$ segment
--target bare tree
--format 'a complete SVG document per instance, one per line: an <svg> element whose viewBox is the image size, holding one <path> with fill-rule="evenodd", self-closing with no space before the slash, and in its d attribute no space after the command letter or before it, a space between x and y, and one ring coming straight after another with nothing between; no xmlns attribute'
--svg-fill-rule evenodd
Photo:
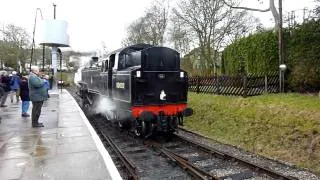
<svg viewBox="0 0 320 180"><path fill-rule="evenodd" d="M276 8L275 6L275 2L274 1L276 0L268 0L269 2L269 7L265 9L261 9L249 7L238 6L231 4L233 3L228 2L228 0L223 0L224 3L228 6L235 9L240 9L252 11L264 12L268 12L271 11L274 19L275 21L275 28L276 32L278 30L278 26L280 22L280 17L279 13ZM262 0L257 0L260 1L264 1Z"/></svg>
<svg viewBox="0 0 320 180"><path fill-rule="evenodd" d="M194 38L194 34L192 30L179 18L176 16L172 16L170 20L171 22L171 26L169 30L169 41L173 43L173 47L178 51L179 51L182 56L190 52L191 45L193 42Z"/></svg>
<svg viewBox="0 0 320 180"><path fill-rule="evenodd" d="M199 46L201 64L200 62L201 73L202 72L206 74L211 73L217 74L217 70L216 66L218 57L217 53L220 49L230 38L239 36L239 33L246 33L247 24L245 19L248 16L246 12L240 12L231 8L227 7L222 0L181 0L177 6L173 11L174 15L178 18L193 31L197 38L197 42L196 42ZM235 31L238 35L231 36ZM204 71L209 70L206 72Z"/></svg>
<svg viewBox="0 0 320 180"><path fill-rule="evenodd" d="M168 10L169 8L168 1L164 1L160 2L161 1L155 1L151 8L147 10L145 17L146 21L147 32L149 33L149 36L153 45L162 45L163 43L165 30L166 30L168 19Z"/></svg>
<svg viewBox="0 0 320 180"><path fill-rule="evenodd" d="M127 36L122 42L123 46L126 46L139 43L149 43L149 42L146 30L145 19L146 18L142 17L138 19L131 23L127 29Z"/></svg>
<svg viewBox="0 0 320 180"><path fill-rule="evenodd" d="M217 46L215 46L219 49L224 47L232 43L236 40L243 37L253 31L258 27L260 23L259 19L255 18L250 15L249 15L247 11L234 11L234 12L229 14L229 15L224 22L223 26L222 27L218 29L220 36L218 36L216 40Z"/></svg>
<svg viewBox="0 0 320 180"><path fill-rule="evenodd" d="M169 5L167 0L163 0L161 1L155 1L150 8L147 9L143 17L141 17L129 25L128 29L127 30L127 37L123 40L122 44L124 45L128 45L138 43L147 43L155 45L162 45L164 40L164 34L167 26L168 20L168 13Z"/></svg>
<svg viewBox="0 0 320 180"><path fill-rule="evenodd" d="M211 39L214 34L215 27L217 22L221 21L220 19L216 18L219 13L223 4L217 1L201 0L183 0L178 3L178 7L173 9L173 13L194 31L198 41L200 53L201 60L200 67L202 73L205 69L209 69L210 67L208 63L211 61L212 53Z"/></svg>
<svg viewBox="0 0 320 180"><path fill-rule="evenodd" d="M24 64L27 58L27 54L26 50L29 43L28 39L29 37L25 29L21 27L13 25L14 24L10 24L8 25L3 27L2 31L1 29L0 31L2 35L1 46L3 47L0 49L0 53L1 57L0 58L6 66L11 66L16 68L20 64Z"/></svg>
<svg viewBox="0 0 320 180"><path fill-rule="evenodd" d="M320 16L320 0L314 0L317 4L316 5L315 12L318 17Z"/></svg>

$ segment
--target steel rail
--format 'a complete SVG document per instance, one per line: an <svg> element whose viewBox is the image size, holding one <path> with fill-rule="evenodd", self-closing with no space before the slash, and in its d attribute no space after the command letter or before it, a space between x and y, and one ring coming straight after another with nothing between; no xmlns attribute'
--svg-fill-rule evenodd
<svg viewBox="0 0 320 180"><path fill-rule="evenodd" d="M99 128L102 128L98 126L98 128L96 125L95 129L99 131L99 132L96 133L101 136L99 137L102 138L102 141L111 147L113 151L117 154L117 158L119 158L127 171L130 174L128 178L131 180L138 180L140 179L136 172L136 168L137 169L133 164L121 151L118 146L114 143L110 137L109 137Z"/></svg>
<svg viewBox="0 0 320 180"><path fill-rule="evenodd" d="M151 140L146 140L145 139L144 144L148 145L157 149L164 155L172 161L176 163L180 166L192 176L197 179L204 180L220 180L220 178L215 176L200 169L191 163L185 158L177 154L162 146L161 144Z"/></svg>
<svg viewBox="0 0 320 180"><path fill-rule="evenodd" d="M298 180L298 178L293 177L285 175L270 169L257 164L251 162L240 157L237 157L229 153L225 152L221 152L221 151L205 145L186 138L178 134L175 134L176 138L177 137L183 141L203 150L207 152L207 153L214 154L221 156L228 159L232 159L239 162L244 165L248 167L255 172L263 173L277 179L288 180ZM184 131L188 133L193 134L199 137L208 139L207 137L203 136L191 131L187 130L183 128L179 127L179 131Z"/></svg>

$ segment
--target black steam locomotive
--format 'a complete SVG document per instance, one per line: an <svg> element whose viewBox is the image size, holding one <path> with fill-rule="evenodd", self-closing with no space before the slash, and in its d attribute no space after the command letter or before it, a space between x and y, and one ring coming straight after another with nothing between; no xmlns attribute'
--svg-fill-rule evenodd
<svg viewBox="0 0 320 180"><path fill-rule="evenodd" d="M192 115L192 109L187 107L188 76L186 72L180 69L180 57L178 52L172 49L164 47L158 47L146 44L137 44L114 51L109 54L107 59L101 60L93 57L94 62L90 67L86 68L81 71L81 81L78 82L78 93L83 101L83 106L85 106L93 111L102 108L105 112L109 120L117 121L120 127L127 127L134 131L137 136L148 136L156 132L163 132L170 134L174 132L178 125L183 123L183 117ZM100 100L105 98L107 101Z"/></svg>

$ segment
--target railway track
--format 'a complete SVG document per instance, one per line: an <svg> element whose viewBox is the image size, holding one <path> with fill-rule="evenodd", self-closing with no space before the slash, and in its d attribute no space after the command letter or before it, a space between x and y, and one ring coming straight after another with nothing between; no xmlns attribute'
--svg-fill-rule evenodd
<svg viewBox="0 0 320 180"><path fill-rule="evenodd" d="M182 165L183 168L187 169L190 167L199 171L204 172L197 178L202 179L279 179L292 180L297 179L293 177L289 177L267 168L252 163L244 159L242 159L231 154L225 153L213 148L204 145L194 141L186 138L176 133L172 141L168 143L156 144L156 146L162 148L171 154L179 158L174 159L182 162L179 164L187 164L187 166ZM151 142L152 145L156 142Z"/></svg>
<svg viewBox="0 0 320 180"><path fill-rule="evenodd" d="M176 132L169 142L160 137L150 138L146 140L136 138L129 132L120 130L113 122L107 121L104 117L95 116L87 118L95 129L108 150L112 152L111 156L121 164L117 167L126 172L122 174L123 178L128 179L201 179L205 180L210 179L277 179L292 180L297 178L285 176L281 174L264 167L259 166L240 158L235 157L231 154L227 154L184 137ZM74 91L70 92L76 99L79 103L79 99L75 95ZM182 128L178 131L184 131Z"/></svg>
<svg viewBox="0 0 320 180"><path fill-rule="evenodd" d="M106 146L111 147L112 151L115 153L117 158L120 159L123 165L122 168L124 168L128 174L127 179L188 179L192 179L189 175L185 173L183 169L178 166L171 164L166 158L162 157L159 153L143 143L143 140L135 138L133 134L129 133L126 131L122 131L116 127L116 125L111 122L107 122L104 118L99 118L95 117L90 119L91 123Z"/></svg>
<svg viewBox="0 0 320 180"><path fill-rule="evenodd" d="M128 179L201 179L205 180L232 179L278 179L291 180L295 179L253 164L244 160L208 147L178 135L175 135L171 141L167 142L162 139L152 139L145 140L134 138L134 136L127 132L123 131L123 132L110 122L105 122L105 120L98 118L93 119L95 120L91 120L92 125L94 126L103 142L113 150L121 161L128 174ZM164 158L159 157L160 154ZM168 163L169 159L172 163Z"/></svg>

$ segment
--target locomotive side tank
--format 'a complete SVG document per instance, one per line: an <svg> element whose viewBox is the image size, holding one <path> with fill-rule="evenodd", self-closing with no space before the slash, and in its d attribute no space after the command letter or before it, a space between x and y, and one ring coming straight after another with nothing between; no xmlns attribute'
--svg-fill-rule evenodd
<svg viewBox="0 0 320 180"><path fill-rule="evenodd" d="M165 47L158 47L146 44L138 44L111 52L106 60L101 60L94 63L94 66L82 70L82 79L79 83L79 93L86 107L96 108L97 102L102 98L107 98L116 108L108 110L108 119L117 121L120 127L125 126L133 130L137 136L148 136L156 132L163 132L169 134L173 133L179 124L183 125L183 117L192 115L192 109L187 107L188 76L186 72L180 69L180 57L178 52L172 49Z"/></svg>

